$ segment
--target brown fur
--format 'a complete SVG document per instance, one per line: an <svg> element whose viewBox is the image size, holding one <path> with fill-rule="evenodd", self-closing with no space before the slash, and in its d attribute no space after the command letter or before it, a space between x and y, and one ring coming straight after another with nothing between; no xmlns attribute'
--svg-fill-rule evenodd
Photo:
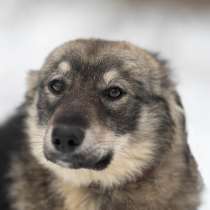
<svg viewBox="0 0 210 210"><path fill-rule="evenodd" d="M149 53L126 42L114 42L98 40L78 40L64 44L51 53L43 67L40 74L29 81L30 85L28 93L28 110L29 115L26 121L26 132L28 136L26 151L18 157L14 157L9 175L13 181L10 190L10 196L13 201L13 209L20 210L122 210L196 210L200 203L200 195L202 184L195 160L191 154L186 138L184 111L174 85L170 78L168 69ZM129 144L129 148L127 159L123 156L113 161L108 169L98 172L80 170L68 172L68 170L46 161L41 148L37 148L34 142L43 137L45 128L37 125L37 119L36 106L38 81L43 80L46 75L50 74L52 68L63 68L64 74L72 71L70 66L64 62L71 54L80 55L80 60L92 63L96 63L110 62L105 59L108 55L128 61L122 64L114 59L116 64L110 65L112 71L104 75L104 83L99 84L103 86L118 75L116 71L118 64L125 75L143 81L146 91L157 96L157 104L148 105L143 108L140 120L141 130L136 129L132 134L133 142ZM169 140L158 144L154 143L156 137L157 127L160 119L163 115L162 110L166 110L163 120L171 122L164 135ZM96 136L111 139L115 138L114 134L100 122L96 115L92 114L93 122ZM131 87L124 81L125 85L130 92L134 91L135 87ZM125 98L118 106L123 106L129 99ZM128 158L138 157L138 162L132 161ZM122 140L128 138L129 132L127 136L121 135ZM125 170L130 167L130 173ZM54 100L51 95L49 100Z"/></svg>

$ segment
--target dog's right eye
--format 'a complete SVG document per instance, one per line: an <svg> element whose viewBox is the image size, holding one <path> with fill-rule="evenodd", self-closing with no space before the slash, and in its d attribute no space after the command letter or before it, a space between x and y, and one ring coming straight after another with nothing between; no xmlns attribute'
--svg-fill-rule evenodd
<svg viewBox="0 0 210 210"><path fill-rule="evenodd" d="M51 92L56 95L62 94L66 87L65 82L63 80L55 79L51 81L48 83L48 88L50 91Z"/></svg>
<svg viewBox="0 0 210 210"><path fill-rule="evenodd" d="M112 87L111 87L107 89L103 92L103 94L107 99L112 100L116 100L121 98L125 93L120 87L114 86Z"/></svg>

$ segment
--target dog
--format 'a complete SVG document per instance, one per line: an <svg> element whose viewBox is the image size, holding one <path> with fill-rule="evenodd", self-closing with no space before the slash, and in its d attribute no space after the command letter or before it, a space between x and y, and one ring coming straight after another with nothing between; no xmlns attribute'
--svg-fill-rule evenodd
<svg viewBox="0 0 210 210"><path fill-rule="evenodd" d="M27 79L27 90L24 103L17 109L16 114L0 128L1 149L1 173L0 180L1 210L20 210L196 210L201 203L202 181L197 165L188 145L184 109L167 63L158 58L155 54L124 41L110 41L98 39L80 39L69 41L58 47L48 56L40 70L30 72Z"/></svg>

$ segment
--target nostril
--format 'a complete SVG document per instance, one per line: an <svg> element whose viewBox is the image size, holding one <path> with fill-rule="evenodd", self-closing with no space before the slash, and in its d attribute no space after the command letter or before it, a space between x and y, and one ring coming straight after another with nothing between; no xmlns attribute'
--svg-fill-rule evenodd
<svg viewBox="0 0 210 210"><path fill-rule="evenodd" d="M70 147L80 145L77 143L76 142L74 139L69 139L67 143L68 143L68 147L69 145Z"/></svg>
<svg viewBox="0 0 210 210"><path fill-rule="evenodd" d="M61 145L61 140L57 138L56 137L53 141L54 145L59 146Z"/></svg>
<svg viewBox="0 0 210 210"><path fill-rule="evenodd" d="M63 125L59 125L54 128L52 132L52 143L57 151L65 153L72 152L78 147L82 144L84 137L84 130L79 127Z"/></svg>

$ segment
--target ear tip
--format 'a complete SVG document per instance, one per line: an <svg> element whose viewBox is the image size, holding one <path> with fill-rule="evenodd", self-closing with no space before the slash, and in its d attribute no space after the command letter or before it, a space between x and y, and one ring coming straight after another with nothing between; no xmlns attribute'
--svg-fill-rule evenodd
<svg viewBox="0 0 210 210"><path fill-rule="evenodd" d="M29 75L33 74L31 75L36 74L37 74L39 70L34 69L30 69L29 68L28 73Z"/></svg>
<svg viewBox="0 0 210 210"><path fill-rule="evenodd" d="M30 77L37 76L37 75L39 71L40 70L37 70L31 69L27 71L27 76Z"/></svg>

